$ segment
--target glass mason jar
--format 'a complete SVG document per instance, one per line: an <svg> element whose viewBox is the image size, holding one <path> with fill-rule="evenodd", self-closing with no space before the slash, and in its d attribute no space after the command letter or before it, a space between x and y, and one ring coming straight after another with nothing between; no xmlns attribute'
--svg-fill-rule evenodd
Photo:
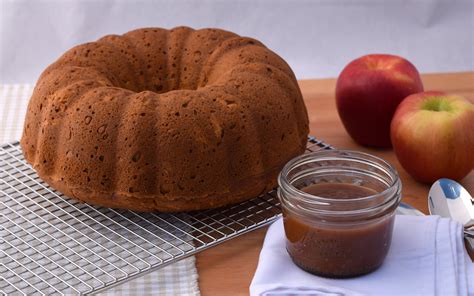
<svg viewBox="0 0 474 296"><path fill-rule="evenodd" d="M291 160L283 169L278 178L279 185L278 194L282 207L287 251L296 265L309 272L321 276L337 278L352 277L369 273L375 270L381 265L387 254L390 246L396 209L401 200L401 184L397 171L387 162L377 157L364 153L345 150L323 150L302 155Z"/></svg>

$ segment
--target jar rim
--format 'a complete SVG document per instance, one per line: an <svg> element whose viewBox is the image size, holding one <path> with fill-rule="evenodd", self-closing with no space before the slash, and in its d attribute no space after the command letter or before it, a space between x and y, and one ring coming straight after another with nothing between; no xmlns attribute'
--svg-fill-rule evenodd
<svg viewBox="0 0 474 296"><path fill-rule="evenodd" d="M393 195L401 190L401 185L398 173L390 163L376 156L363 152L341 149L332 149L330 150L322 150L306 153L296 157L289 161L283 168L278 177L279 190L282 190L294 199L307 205L317 205L342 204L352 202L368 202L382 198L393 191ZM329 198L310 194L299 189L293 185L287 177L293 169L300 165L314 161L315 157L319 160L334 160L344 158L351 161L373 165L389 176L391 181L384 190L368 196L347 199ZM398 201L389 199L371 208L337 211L325 210L319 209L318 212L328 214L337 212L338 215L355 215L365 213L368 211L375 210L385 206L389 206L394 202Z"/></svg>

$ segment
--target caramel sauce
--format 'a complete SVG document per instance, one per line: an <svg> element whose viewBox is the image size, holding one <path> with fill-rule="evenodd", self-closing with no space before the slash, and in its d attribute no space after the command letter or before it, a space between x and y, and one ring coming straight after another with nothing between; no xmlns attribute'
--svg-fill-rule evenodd
<svg viewBox="0 0 474 296"><path fill-rule="evenodd" d="M342 183L317 183L304 188L301 190L312 195L321 197L339 199L351 199L369 196L377 193L377 191L367 187L350 184Z"/></svg>
<svg viewBox="0 0 474 296"><path fill-rule="evenodd" d="M287 250L295 264L301 268L311 273L322 276L337 278L351 277L366 274L378 268L382 263L389 249L394 221L394 215L390 214L374 220L360 221L348 224L338 225L315 221L308 221L283 211L284 225L287 241ZM301 189L309 194L322 197L348 199L373 195L376 191L366 187L349 184L335 183L320 183Z"/></svg>

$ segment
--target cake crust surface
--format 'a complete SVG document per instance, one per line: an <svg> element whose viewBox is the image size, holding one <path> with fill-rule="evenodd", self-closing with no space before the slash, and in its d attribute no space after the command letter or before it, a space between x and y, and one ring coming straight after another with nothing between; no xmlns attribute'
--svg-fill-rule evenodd
<svg viewBox="0 0 474 296"><path fill-rule="evenodd" d="M108 35L96 41L76 46L69 50L43 72L37 83L29 103L22 138L20 142L25 157L43 180L67 196L95 205L141 211L188 211L220 207L255 197L275 187L278 173L287 161L304 152L308 133L308 116L295 76L285 61L258 41L219 29L195 29L178 27L171 30L156 28L137 29L122 35Z"/></svg>

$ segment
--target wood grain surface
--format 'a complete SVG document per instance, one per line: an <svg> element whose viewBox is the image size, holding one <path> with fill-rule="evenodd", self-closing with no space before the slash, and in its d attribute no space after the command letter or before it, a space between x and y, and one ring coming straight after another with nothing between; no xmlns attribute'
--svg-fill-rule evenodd
<svg viewBox="0 0 474 296"><path fill-rule="evenodd" d="M323 79L321 80L303 80L299 82L308 111L310 120L310 133L315 136L338 148L351 149L371 153L388 161L398 169L402 182L402 201L411 205L428 215L427 198L429 186L414 181L401 167L392 150L370 149L356 144L347 134L338 116L335 104L335 79ZM201 253L197 254L197 264L200 288L202 295L248 295L248 289L257 266L259 255L267 228L265 227L224 243ZM474 72L467 73L457 73L427 74L421 76L426 90L439 90L462 95L474 102ZM472 195L474 192L474 170L461 182Z"/></svg>

